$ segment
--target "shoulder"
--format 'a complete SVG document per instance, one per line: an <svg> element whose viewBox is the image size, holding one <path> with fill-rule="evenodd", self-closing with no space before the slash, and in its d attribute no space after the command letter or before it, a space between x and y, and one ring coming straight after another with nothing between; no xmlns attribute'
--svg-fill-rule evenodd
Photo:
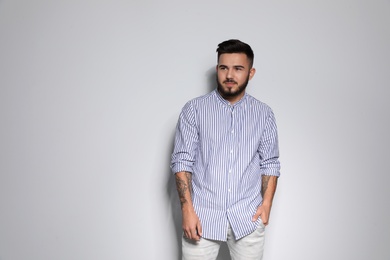
<svg viewBox="0 0 390 260"><path fill-rule="evenodd" d="M192 99L193 100L188 101L188 103L197 104L213 101L214 101L215 95L215 91L213 91L211 92L206 94Z"/></svg>
<svg viewBox="0 0 390 260"><path fill-rule="evenodd" d="M215 102L215 91L213 91L211 92L201 96L196 97L188 101L187 102L184 106L182 111L190 109L191 110L197 110L197 108L202 107L204 107Z"/></svg>
<svg viewBox="0 0 390 260"><path fill-rule="evenodd" d="M248 94L246 94L246 101L247 103L250 107L252 109L255 111L262 113L268 114L273 114L273 112L270 106L263 102Z"/></svg>

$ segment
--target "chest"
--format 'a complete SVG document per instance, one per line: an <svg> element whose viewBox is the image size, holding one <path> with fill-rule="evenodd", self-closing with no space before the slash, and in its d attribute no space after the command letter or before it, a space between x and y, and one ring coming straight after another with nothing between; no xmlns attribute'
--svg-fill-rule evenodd
<svg viewBox="0 0 390 260"><path fill-rule="evenodd" d="M256 143L260 142L261 137L264 130L266 115L253 109L240 107L240 108L201 109L197 111L196 122L199 137L201 142L207 142L218 143L231 141L245 143L245 142Z"/></svg>

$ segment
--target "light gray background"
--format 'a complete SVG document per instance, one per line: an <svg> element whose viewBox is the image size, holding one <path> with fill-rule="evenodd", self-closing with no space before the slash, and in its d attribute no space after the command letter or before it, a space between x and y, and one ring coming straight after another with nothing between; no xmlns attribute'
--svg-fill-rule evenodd
<svg viewBox="0 0 390 260"><path fill-rule="evenodd" d="M181 216L169 164L175 125L180 111L185 102L214 88L215 49L220 41L238 37L254 48L257 73L248 88L249 93L270 105L276 114L279 129L282 171L269 226L264 259L356 259L389 259L390 234L388 148L390 144L389 104L390 68L390 1L379 0L353 1L328 0L324 1L150 1L0 0L0 260L125 259L178 259ZM224 246L218 259L229 259Z"/></svg>

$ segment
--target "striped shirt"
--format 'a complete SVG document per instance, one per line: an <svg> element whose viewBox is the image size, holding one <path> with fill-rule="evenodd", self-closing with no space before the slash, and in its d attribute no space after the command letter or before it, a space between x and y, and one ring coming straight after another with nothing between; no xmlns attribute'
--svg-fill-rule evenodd
<svg viewBox="0 0 390 260"><path fill-rule="evenodd" d="M252 222L252 218L262 201L261 191L262 175L280 176L280 169L277 131L274 115L270 107L246 93L241 100L232 105L220 96L216 89L210 93L187 102L180 113L175 135L174 151L172 155L171 168L174 173L184 171L192 173L192 185L193 191L192 198L195 211L199 218L202 226L202 237L213 240L226 241L227 230L229 222L237 240L253 232L260 224L260 217L256 222Z"/></svg>

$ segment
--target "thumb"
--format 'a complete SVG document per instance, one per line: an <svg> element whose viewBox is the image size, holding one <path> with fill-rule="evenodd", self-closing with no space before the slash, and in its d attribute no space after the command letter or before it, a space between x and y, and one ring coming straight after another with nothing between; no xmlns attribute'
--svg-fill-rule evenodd
<svg viewBox="0 0 390 260"><path fill-rule="evenodd" d="M252 222L254 222L258 219L261 214L261 210L257 209L256 213L255 214L252 219Z"/></svg>

